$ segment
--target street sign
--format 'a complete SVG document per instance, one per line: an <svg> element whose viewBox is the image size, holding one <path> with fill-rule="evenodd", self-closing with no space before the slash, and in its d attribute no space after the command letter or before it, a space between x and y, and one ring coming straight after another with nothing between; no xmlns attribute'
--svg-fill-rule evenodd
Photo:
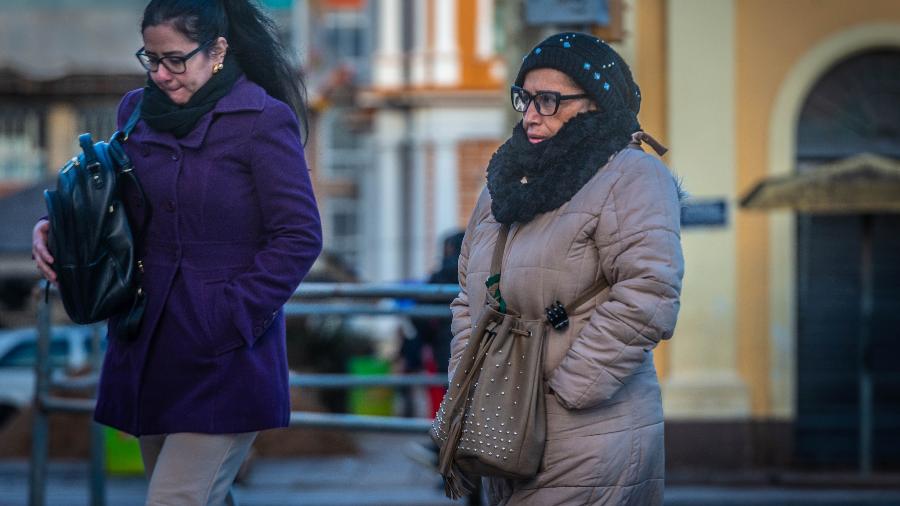
<svg viewBox="0 0 900 506"><path fill-rule="evenodd" d="M725 201L720 199L703 201L691 199L681 210L681 225L683 228L688 227L719 227L727 225L727 205Z"/></svg>
<svg viewBox="0 0 900 506"><path fill-rule="evenodd" d="M526 22L530 25L566 24L571 25L598 25L605 26L609 24L610 20L608 4L607 0L526 0Z"/></svg>

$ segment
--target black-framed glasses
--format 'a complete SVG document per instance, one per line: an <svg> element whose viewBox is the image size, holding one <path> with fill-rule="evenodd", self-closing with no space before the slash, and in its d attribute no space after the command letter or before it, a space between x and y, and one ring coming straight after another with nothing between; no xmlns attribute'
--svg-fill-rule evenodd
<svg viewBox="0 0 900 506"><path fill-rule="evenodd" d="M167 56L159 57L146 53L143 47L138 50L135 54L143 68L151 72L156 72L161 64L170 72L174 74L183 74L186 70L186 62L195 55L213 43L214 38L201 44L195 49L188 53L182 56Z"/></svg>
<svg viewBox="0 0 900 506"><path fill-rule="evenodd" d="M561 101L590 97L587 93L568 95L562 95L561 93L553 91L539 91L533 95L521 87L515 85L511 87L511 98L512 104L515 110L524 114L530 104L534 103L538 114L545 116L553 116L558 110Z"/></svg>

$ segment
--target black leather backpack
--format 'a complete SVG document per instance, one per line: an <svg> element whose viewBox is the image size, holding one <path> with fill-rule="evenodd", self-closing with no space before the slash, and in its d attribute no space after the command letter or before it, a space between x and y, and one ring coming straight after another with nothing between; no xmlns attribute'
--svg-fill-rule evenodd
<svg viewBox="0 0 900 506"><path fill-rule="evenodd" d="M149 206L141 185L133 172L133 166L122 146L139 119L140 103L122 131L116 131L108 142L93 143L90 132L78 137L83 152L68 162L59 172L56 190L45 190L44 194L50 224L49 249L54 258L53 268L57 275L58 286L65 309L71 319L78 324L94 323L120 314L116 335L129 340L135 337L144 311L145 299L141 286L143 266L137 259L137 239L122 200L122 182L129 181L135 186L146 210L140 230L144 229L149 218Z"/></svg>

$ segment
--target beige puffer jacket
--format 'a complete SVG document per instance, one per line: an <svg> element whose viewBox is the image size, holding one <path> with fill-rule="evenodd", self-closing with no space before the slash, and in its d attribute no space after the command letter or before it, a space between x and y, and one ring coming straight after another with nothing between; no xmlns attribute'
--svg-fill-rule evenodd
<svg viewBox="0 0 900 506"><path fill-rule="evenodd" d="M651 351L659 341L671 337L675 326L684 266L680 242L680 205L674 177L660 161L638 149L625 149L613 157L569 202L526 223L511 226L501 271L501 291L509 307L529 319L543 318L545 308L557 300L566 305L599 281L607 288L575 311L566 330L549 332L544 367L545 376L552 393L547 396L547 441L539 475L527 481L491 479L487 484L492 505L662 505L664 471L663 417L660 393ZM467 227L459 264L461 292L452 304L454 336L450 369L451 378L473 326L481 314L494 243L500 226L490 213L490 195L483 191Z"/></svg>

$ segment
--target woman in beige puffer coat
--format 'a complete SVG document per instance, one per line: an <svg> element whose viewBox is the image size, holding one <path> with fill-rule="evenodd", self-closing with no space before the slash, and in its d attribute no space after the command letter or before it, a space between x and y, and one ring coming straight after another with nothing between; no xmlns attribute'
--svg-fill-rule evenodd
<svg viewBox="0 0 900 506"><path fill-rule="evenodd" d="M500 290L508 306L528 319L544 317L545 309L560 300L564 306L599 284L603 290L572 313L567 328L548 331L544 367L547 390L547 440L538 476L528 480L489 479L484 482L491 505L662 505L664 476L663 408L651 349L661 340L671 338L677 317L683 267L679 226L679 191L672 175L659 160L637 147L642 137L636 118L641 98L625 62L610 47L589 35L566 33L552 36L534 48L524 60L512 91L513 106L524 115L511 137L490 160L487 189L481 195L467 227L459 264L461 293L452 304L454 340L452 346L451 377L472 329L484 307L486 281L501 222L511 225L501 268Z"/></svg>

